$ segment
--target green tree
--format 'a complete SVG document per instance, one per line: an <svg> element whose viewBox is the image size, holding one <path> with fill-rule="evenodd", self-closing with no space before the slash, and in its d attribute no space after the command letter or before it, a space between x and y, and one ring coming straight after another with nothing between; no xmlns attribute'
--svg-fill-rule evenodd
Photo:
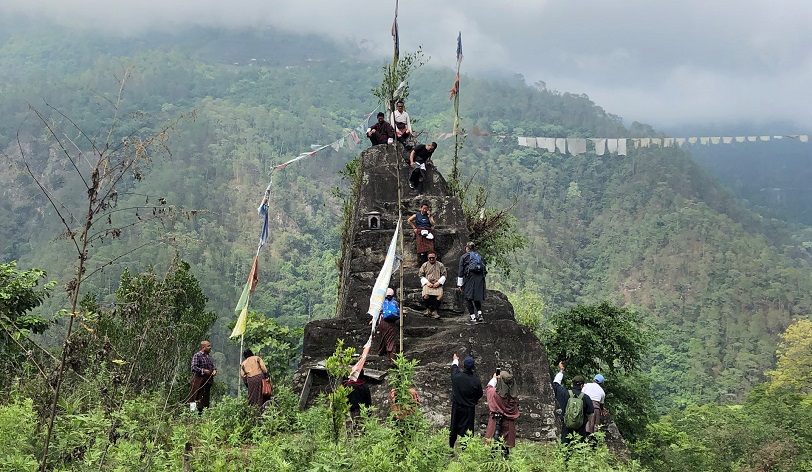
<svg viewBox="0 0 812 472"><path fill-rule="evenodd" d="M551 367L557 365L560 360L565 362L569 377L579 374L589 378L598 373L603 373L606 379L605 388L607 392L606 405L621 432L627 440L634 440L642 434L646 425L654 417L654 405L649 392L650 382L641 372L642 363L649 349L652 338L649 328L639 313L631 309L615 306L607 302L596 305L580 305L569 310L558 312L550 317L548 329L542 333L542 340L547 348Z"/></svg>
<svg viewBox="0 0 812 472"><path fill-rule="evenodd" d="M244 338L244 345L249 348L257 355L263 358L270 375L274 381L278 381L288 376L299 354L302 340L303 329L282 325L275 320L255 311L249 311ZM230 341L233 345L238 343L237 338ZM234 323L230 323L229 327L233 327Z"/></svg>
<svg viewBox="0 0 812 472"><path fill-rule="evenodd" d="M15 371L19 373L19 366L25 360L30 334L42 334L49 326L48 320L39 315L30 312L43 302L56 282L52 281L40 286L40 281L48 276L42 269L31 269L24 271L17 270L15 260L8 263L0 264L0 331L0 390L7 387Z"/></svg>
<svg viewBox="0 0 812 472"><path fill-rule="evenodd" d="M789 326L780 337L781 341L778 346L776 368L767 373L771 381L770 385L772 389L787 389L806 394L809 398L812 391L812 322L808 319L799 319Z"/></svg>

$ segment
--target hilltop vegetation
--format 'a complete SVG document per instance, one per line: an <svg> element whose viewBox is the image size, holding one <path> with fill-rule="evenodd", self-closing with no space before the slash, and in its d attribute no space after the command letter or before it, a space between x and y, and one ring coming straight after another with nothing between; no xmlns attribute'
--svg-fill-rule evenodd
<svg viewBox="0 0 812 472"><path fill-rule="evenodd" d="M93 262L105 261L146 240L164 239L124 258L87 282L98 302L113 301L124 268L139 272L168 267L177 253L189 266L217 319L210 332L223 364L237 365L236 349L224 345L230 320L260 234L256 207L268 182L268 169L317 144L329 144L356 125L376 106L370 91L379 79L379 64L358 61L359 52L272 32L239 34L199 30L127 41L75 32L63 33L52 28L17 28L0 35L0 150L11 159L0 170L4 197L0 203L0 262L17 261L19 269L41 268L63 285L73 269L59 237L62 230L33 182L21 172L18 156L20 147L58 200L71 202L83 197L68 165L55 151L28 112L28 102L59 126L66 123L62 111L91 135L107 128L110 118L102 95L110 93L123 66L136 65L125 92L124 111L137 117L138 128L120 130L121 135L155 129L185 113L169 142L172 157L153 162L144 181L123 183L119 204L130 206L161 198L193 215L126 232L121 238L93 249ZM516 146L515 138L467 137L461 156L463 176L487 187L493 204L506 206L519 197L514 213L529 244L518 254L510 277L491 274L493 285L509 294L517 307L536 299L542 328L550 315L579 304L609 301L636 307L657 330L646 368L658 408L741 402L773 366L777 338L795 319L812 313L811 230L761 216L735 198L680 149L632 149L627 157L564 156ZM271 234L260 263L259 290L252 299L251 308L285 325L300 327L310 320L334 315L342 202L331 195L342 184L338 172L358 151L345 147L337 151L329 149L274 174L271 203ZM499 135L560 136L630 136L619 118L604 111L586 97L527 85L521 77L496 81L463 76L461 95L462 127ZM453 80L452 72L427 66L415 74L408 106L419 130L447 133L453 120L446 92ZM435 161L448 176L454 144L441 140ZM49 316L63 306L64 297L56 293L37 312Z"/></svg>

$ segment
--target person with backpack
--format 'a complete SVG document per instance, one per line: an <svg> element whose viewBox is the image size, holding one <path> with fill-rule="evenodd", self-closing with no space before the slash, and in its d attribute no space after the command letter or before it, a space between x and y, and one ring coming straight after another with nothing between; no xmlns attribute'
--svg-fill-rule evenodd
<svg viewBox="0 0 812 472"><path fill-rule="evenodd" d="M564 371L564 364L561 360L559 363L559 371L556 375L552 384L556 399L563 412L562 444L566 444L570 442L570 433L577 433L581 440L587 436L586 428L586 424L589 417L594 411L593 404L591 398L582 391L585 381L584 377L580 375L576 375L572 381L572 388L568 390L561 383L563 379Z"/></svg>
<svg viewBox="0 0 812 472"><path fill-rule="evenodd" d="M470 314L468 320L470 324L480 323L484 322L482 311L482 302L485 298L486 294L486 287L485 278L487 271L485 262L481 255L474 250L474 243L470 242L466 244L466 253L460 258L458 267L457 278L458 289L463 293Z"/></svg>
<svg viewBox="0 0 812 472"><path fill-rule="evenodd" d="M382 306L380 314L380 320L378 324L378 332L380 336L378 348L378 352L380 356L385 356L389 361L393 361L397 346L399 322L401 314L401 310L398 303L394 298L394 290L388 287Z"/></svg>

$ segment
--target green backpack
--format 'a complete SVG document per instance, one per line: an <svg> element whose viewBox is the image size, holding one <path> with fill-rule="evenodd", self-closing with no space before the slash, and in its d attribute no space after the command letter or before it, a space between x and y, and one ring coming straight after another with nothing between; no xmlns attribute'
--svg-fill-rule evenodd
<svg viewBox="0 0 812 472"><path fill-rule="evenodd" d="M564 426L571 431L576 431L584 425L583 392L582 392L576 397L571 389L569 391L569 399L568 399L564 415Z"/></svg>

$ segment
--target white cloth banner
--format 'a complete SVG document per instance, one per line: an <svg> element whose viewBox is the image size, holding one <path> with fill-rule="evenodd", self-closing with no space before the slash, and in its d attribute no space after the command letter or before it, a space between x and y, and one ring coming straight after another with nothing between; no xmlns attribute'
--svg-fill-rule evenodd
<svg viewBox="0 0 812 472"><path fill-rule="evenodd" d="M747 137L741 136L737 136L736 138L735 136L735 141L739 143L745 142L746 138Z"/></svg>
<svg viewBox="0 0 812 472"><path fill-rule="evenodd" d="M673 138L671 138L665 137L667 138L663 138L663 147L672 147L673 145Z"/></svg>
<svg viewBox="0 0 812 472"><path fill-rule="evenodd" d="M627 154L627 139L623 138L621 138L617 140L618 147L617 145L617 152L619 156L626 156Z"/></svg>
<svg viewBox="0 0 812 472"><path fill-rule="evenodd" d="M724 137L723 136L722 141L724 144L728 144L732 143L733 138L731 137Z"/></svg>
<svg viewBox="0 0 812 472"><path fill-rule="evenodd" d="M537 147L537 139L534 137L527 137L526 139L528 147L535 148Z"/></svg>
<svg viewBox="0 0 812 472"><path fill-rule="evenodd" d="M640 141L640 147L643 148L648 148L650 144L651 139L649 138L641 138Z"/></svg>
<svg viewBox="0 0 812 472"><path fill-rule="evenodd" d="M713 144L715 145L720 143L721 139L720 137L711 137L710 140L711 144Z"/></svg>
<svg viewBox="0 0 812 472"><path fill-rule="evenodd" d="M757 140L757 136L747 136L747 141L751 142L755 142Z"/></svg>
<svg viewBox="0 0 812 472"><path fill-rule="evenodd" d="M542 138L546 141L544 147L548 152L553 153L554 153L556 149L555 138Z"/></svg>
<svg viewBox="0 0 812 472"><path fill-rule="evenodd" d="M570 154L574 156L582 154L586 152L586 138L567 138L567 147Z"/></svg>
<svg viewBox="0 0 812 472"><path fill-rule="evenodd" d="M525 137L518 137L518 145L521 146L527 146L527 138Z"/></svg>
<svg viewBox="0 0 812 472"><path fill-rule="evenodd" d="M689 144L695 144L697 142L698 138L696 137L689 137L687 140Z"/></svg>
<svg viewBox="0 0 812 472"><path fill-rule="evenodd" d="M375 332L382 305L391 277L394 265L395 259L396 244L400 233L401 222L399 220L389 246L384 263L378 275L370 297L370 301L368 313L372 318L372 329L371 333Z"/></svg>
<svg viewBox="0 0 812 472"><path fill-rule="evenodd" d="M656 138L651 138L651 143L649 143L653 146L658 146L658 147L662 145L662 139L658 137Z"/></svg>
<svg viewBox="0 0 812 472"><path fill-rule="evenodd" d="M613 154L617 152L618 148L618 139L607 139L607 149L610 154Z"/></svg>
<svg viewBox="0 0 812 472"><path fill-rule="evenodd" d="M632 138L633 147L636 149L640 147L640 139L638 138Z"/></svg>
<svg viewBox="0 0 812 472"><path fill-rule="evenodd" d="M561 154L566 154L566 139L564 138L557 138L556 137L555 142L556 147Z"/></svg>
<svg viewBox="0 0 812 472"><path fill-rule="evenodd" d="M606 139L602 138L593 138L590 140L594 143L595 151L596 155L601 156L605 154L606 146Z"/></svg>
<svg viewBox="0 0 812 472"><path fill-rule="evenodd" d="M706 145L709 143L709 138L707 137L700 137L699 139L701 144Z"/></svg>
<svg viewBox="0 0 812 472"><path fill-rule="evenodd" d="M770 136L761 136L758 138L762 141L768 141L770 140Z"/></svg>

